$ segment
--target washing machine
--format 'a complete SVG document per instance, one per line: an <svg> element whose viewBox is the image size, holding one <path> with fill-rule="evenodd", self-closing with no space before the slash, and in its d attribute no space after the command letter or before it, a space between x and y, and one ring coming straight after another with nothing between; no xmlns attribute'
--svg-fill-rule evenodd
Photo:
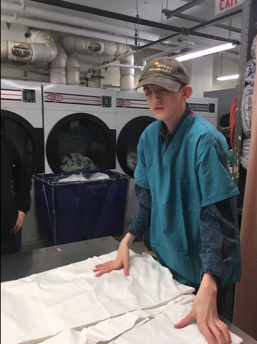
<svg viewBox="0 0 257 344"><path fill-rule="evenodd" d="M42 110L42 97L41 84L39 83L16 80L1 79L1 130L5 132L8 137L12 140L21 156L30 167L32 173L44 173L44 140ZM30 211L26 215L23 226L23 233L22 238L23 242L31 241L39 239L40 235L36 218L36 214L34 198L34 188L32 185L32 202Z"/></svg>
<svg viewBox="0 0 257 344"><path fill-rule="evenodd" d="M129 195L126 216L126 225L130 224L132 219L132 215L138 211L139 205L135 197L134 186L134 173L137 162L137 146L141 135L148 125L153 122L155 118L149 109L145 95L142 93L131 93L119 91L116 94L117 129L117 157L116 168L118 172L127 174L132 178L130 184ZM201 116L211 123L217 128L218 104L218 99L212 98L191 97L188 101L190 105L199 116Z"/></svg>
<svg viewBox="0 0 257 344"><path fill-rule="evenodd" d="M50 173L71 172L79 169L78 166L82 166L82 169L104 168L114 170L116 166L116 115L115 110L116 106L115 91L75 86L58 85L48 84L43 84L43 105L45 143L45 173Z"/></svg>
<svg viewBox="0 0 257 344"><path fill-rule="evenodd" d="M148 125L155 121L155 118L149 109L146 98L144 93L136 93L117 91L116 96L117 129L117 153L116 170L121 173L125 173L131 177L125 223L127 224L131 223L132 215L139 210L139 205L135 197L134 188L134 173L137 162L137 146L141 135Z"/></svg>

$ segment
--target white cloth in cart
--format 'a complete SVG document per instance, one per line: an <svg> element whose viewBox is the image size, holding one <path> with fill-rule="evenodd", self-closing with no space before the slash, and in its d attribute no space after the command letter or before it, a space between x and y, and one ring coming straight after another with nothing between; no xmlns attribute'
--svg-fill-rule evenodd
<svg viewBox="0 0 257 344"><path fill-rule="evenodd" d="M20 279L15 281L1 283L1 344L13 344L54 335L64 330L88 325L131 311L153 307L167 302L187 293L192 293L193 289L176 282L168 269L164 268L147 254L140 255L130 252L130 276L125 277L123 270L114 271L97 279L93 270L96 264L115 259L117 251L110 254L93 258L77 263Z"/></svg>
<svg viewBox="0 0 257 344"><path fill-rule="evenodd" d="M58 183L62 183L77 182L87 182L99 180L107 180L111 178L106 174L97 172L93 174L87 179L82 173L78 174L73 174L68 177L59 179Z"/></svg>
<svg viewBox="0 0 257 344"><path fill-rule="evenodd" d="M106 180L110 179L109 175L108 175L104 173L97 172L93 174L89 177L89 181L102 180Z"/></svg>
<svg viewBox="0 0 257 344"><path fill-rule="evenodd" d="M105 342L116 344L140 344L144 343L153 344L157 342L164 344L192 344L207 344L207 341L198 328L196 324L192 324L183 329L178 330L174 328L174 324L179 322L189 311L192 307L193 295L186 295L179 298L168 303L167 305L148 310L143 310L131 312L121 316L103 321L94 326L84 329L80 332L72 330L67 330L45 341L38 343L51 344L95 344ZM231 333L232 344L238 344L242 343L242 339ZM155 318L154 321L150 319Z"/></svg>
<svg viewBox="0 0 257 344"><path fill-rule="evenodd" d="M78 174L73 174L68 177L59 179L58 183L62 183L77 182L83 182L88 181L88 179L84 177L82 173Z"/></svg>

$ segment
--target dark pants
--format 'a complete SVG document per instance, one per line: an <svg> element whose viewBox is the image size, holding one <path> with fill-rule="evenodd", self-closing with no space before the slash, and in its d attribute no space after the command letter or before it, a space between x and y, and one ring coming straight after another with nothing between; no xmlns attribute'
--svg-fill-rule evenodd
<svg viewBox="0 0 257 344"><path fill-rule="evenodd" d="M22 227L18 232L17 234L9 234L3 237L1 237L1 255L5 255L10 254L17 253L21 251L22 233Z"/></svg>

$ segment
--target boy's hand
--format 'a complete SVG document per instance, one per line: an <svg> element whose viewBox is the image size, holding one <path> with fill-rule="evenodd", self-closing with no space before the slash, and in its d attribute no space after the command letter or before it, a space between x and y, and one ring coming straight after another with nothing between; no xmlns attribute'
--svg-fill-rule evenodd
<svg viewBox="0 0 257 344"><path fill-rule="evenodd" d="M201 285L197 294L192 308L188 315L177 324L173 326L178 329L182 328L190 324L195 319L199 328L207 340L209 344L231 344L231 339L227 324L226 326L218 317L217 308L217 289L216 282L210 274L204 274L203 279Z"/></svg>

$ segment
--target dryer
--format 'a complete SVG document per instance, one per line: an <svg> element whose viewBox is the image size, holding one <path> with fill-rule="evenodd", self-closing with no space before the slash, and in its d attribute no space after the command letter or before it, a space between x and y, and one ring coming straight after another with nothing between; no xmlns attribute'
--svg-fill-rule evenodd
<svg viewBox="0 0 257 344"><path fill-rule="evenodd" d="M44 173L44 144L43 129L42 106L42 99L41 84L39 83L16 80L1 79L1 128L12 140L21 156L31 168L32 173ZM34 196L34 189L33 185L31 194L32 198L31 210L27 214L24 221L22 238L23 242L35 240L41 238L36 219L36 214Z"/></svg>
<svg viewBox="0 0 257 344"><path fill-rule="evenodd" d="M97 168L115 169L116 163L116 118L115 109L116 105L115 92L107 90L74 86L43 84L43 102L44 106L43 113L44 117L45 149L46 153L45 158L45 173L71 172L73 170L77 170L76 165L76 161L73 166L74 158L86 166L84 169L93 169L94 165Z"/></svg>
<svg viewBox="0 0 257 344"><path fill-rule="evenodd" d="M125 220L126 224L131 223L131 219L133 214L138 211L139 206L134 194L134 173L137 162L137 146L141 135L148 125L155 121L155 118L149 109L146 98L144 93L136 93L117 91L116 96L117 127L117 153L116 170L121 173L125 173L131 177L128 200L126 216Z"/></svg>

